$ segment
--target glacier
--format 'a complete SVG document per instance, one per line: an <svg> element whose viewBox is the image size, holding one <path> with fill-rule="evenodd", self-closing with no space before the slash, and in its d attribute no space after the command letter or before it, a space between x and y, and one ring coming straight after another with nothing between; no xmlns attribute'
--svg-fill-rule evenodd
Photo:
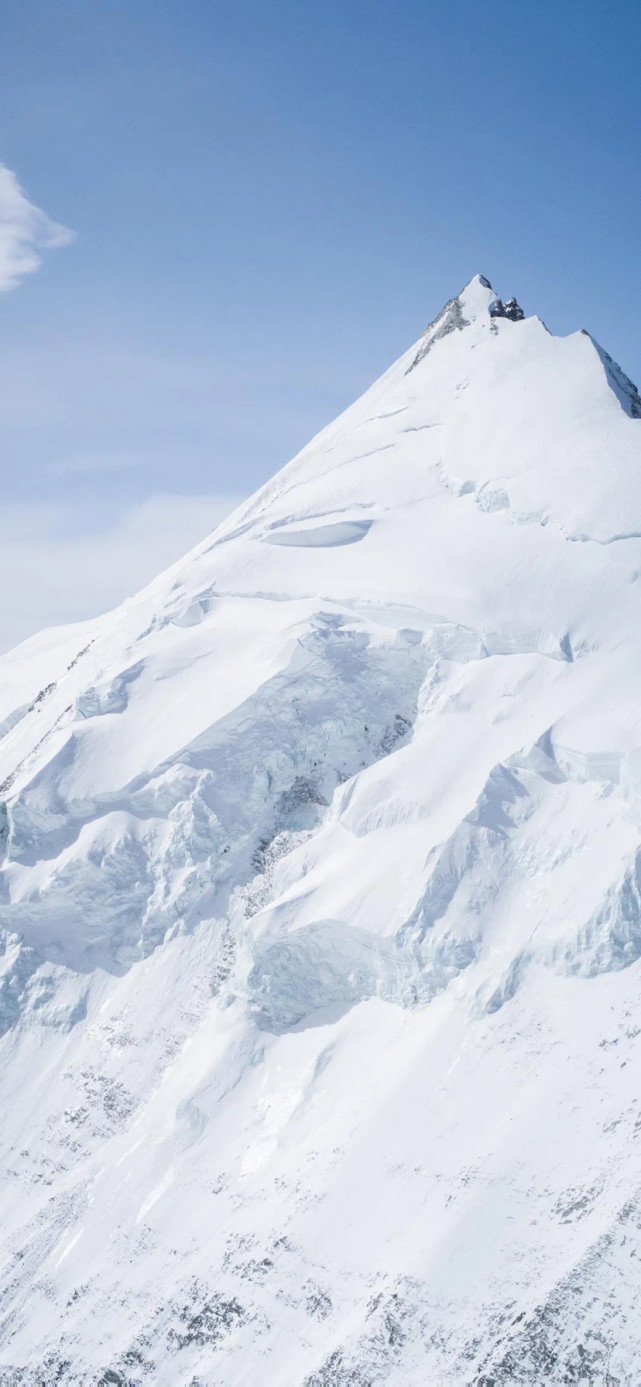
<svg viewBox="0 0 641 1387"><path fill-rule="evenodd" d="M641 401L635 386L585 330L558 338L534 315L518 321L490 315L495 290L477 275L381 379L191 553L108 616L39 634L0 660L0 1090L2 1094L0 1383L194 1387L488 1387L548 1383L633 1384L639 1380L641 1257Z"/></svg>

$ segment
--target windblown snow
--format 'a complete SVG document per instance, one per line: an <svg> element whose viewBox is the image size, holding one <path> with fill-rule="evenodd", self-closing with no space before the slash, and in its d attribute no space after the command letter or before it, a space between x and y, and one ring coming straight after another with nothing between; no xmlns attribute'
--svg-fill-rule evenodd
<svg viewBox="0 0 641 1387"><path fill-rule="evenodd" d="M0 1382L218 1387L444 1387L448 1384L638 1383L641 1347L641 402L633 384L585 332L555 338L538 318L490 317L493 289L478 276L374 386L190 555L106 618L40 635L0 661L2 1241Z"/></svg>

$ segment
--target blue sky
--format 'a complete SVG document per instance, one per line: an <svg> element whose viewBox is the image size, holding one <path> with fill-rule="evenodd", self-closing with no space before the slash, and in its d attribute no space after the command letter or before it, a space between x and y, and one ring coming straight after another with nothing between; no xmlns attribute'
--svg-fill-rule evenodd
<svg viewBox="0 0 641 1387"><path fill-rule="evenodd" d="M619 0L521 0L433 2L426 0L98 0L4 0L0 57L0 157L38 207L76 238L42 253L42 267L0 298L0 408L4 510L0 526L0 581L14 592L0 623L0 647L49 622L77 619L109 606L198 539L232 503L266 479L415 339L439 306L479 270L559 333L586 326L638 381L641 372L640 181L639 177L641 6Z"/></svg>

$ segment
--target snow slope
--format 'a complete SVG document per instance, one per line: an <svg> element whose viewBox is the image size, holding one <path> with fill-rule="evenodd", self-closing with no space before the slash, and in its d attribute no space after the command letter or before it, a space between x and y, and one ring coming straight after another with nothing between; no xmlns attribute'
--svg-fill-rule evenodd
<svg viewBox="0 0 641 1387"><path fill-rule="evenodd" d="M585 332L558 339L537 319L490 319L491 286L478 276L374 386L190 555L107 618L41 635L0 661L2 1134L2 1383L159 1384L164 1387L348 1387L639 1381L641 1271L641 403L634 386Z"/></svg>

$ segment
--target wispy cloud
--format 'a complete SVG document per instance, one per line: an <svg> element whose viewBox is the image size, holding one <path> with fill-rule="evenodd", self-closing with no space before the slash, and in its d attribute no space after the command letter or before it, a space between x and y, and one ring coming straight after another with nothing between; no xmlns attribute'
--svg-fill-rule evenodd
<svg viewBox="0 0 641 1387"><path fill-rule="evenodd" d="M65 227L52 221L47 215L32 203L21 188L14 173L4 165L0 163L0 291L9 290L17 286L25 276L37 270L40 266L42 250L67 245L74 237L74 233Z"/></svg>
<svg viewBox="0 0 641 1387"><path fill-rule="evenodd" d="M87 524L87 516L80 511L70 515L68 506L25 503L6 506L0 510L0 590L12 597L0 605L0 654L43 627L83 620L108 610L136 591L191 548L233 510L241 497L210 495L191 496L156 495L122 512L110 528L95 534Z"/></svg>
<svg viewBox="0 0 641 1387"><path fill-rule="evenodd" d="M145 460L142 454L135 454L128 452L122 453L95 453L81 454L69 457L53 462L48 466L47 470L52 476L69 477L78 476L87 477L105 473L117 472L144 468Z"/></svg>

